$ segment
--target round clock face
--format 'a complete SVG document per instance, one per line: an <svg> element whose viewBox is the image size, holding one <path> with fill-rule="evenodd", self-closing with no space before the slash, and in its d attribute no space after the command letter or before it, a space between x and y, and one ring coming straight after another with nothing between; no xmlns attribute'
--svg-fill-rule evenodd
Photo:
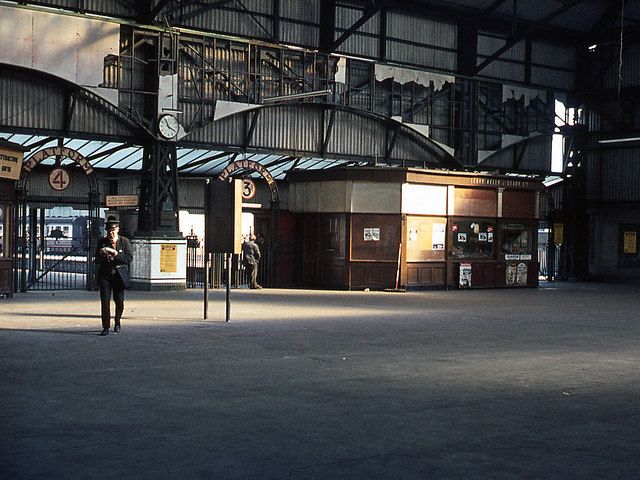
<svg viewBox="0 0 640 480"><path fill-rule="evenodd" d="M158 131L161 136L167 139L174 138L178 134L179 128L179 123L176 117L169 114L161 116L158 122Z"/></svg>

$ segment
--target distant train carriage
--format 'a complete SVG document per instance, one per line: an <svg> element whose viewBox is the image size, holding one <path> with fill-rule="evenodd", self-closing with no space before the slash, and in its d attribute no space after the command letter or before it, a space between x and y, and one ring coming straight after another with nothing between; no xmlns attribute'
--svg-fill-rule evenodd
<svg viewBox="0 0 640 480"><path fill-rule="evenodd" d="M88 246L88 233L89 229L88 224L89 217L84 216L78 217L54 217L46 219L45 234L45 249L46 253L66 252L72 251L81 254L86 254Z"/></svg>

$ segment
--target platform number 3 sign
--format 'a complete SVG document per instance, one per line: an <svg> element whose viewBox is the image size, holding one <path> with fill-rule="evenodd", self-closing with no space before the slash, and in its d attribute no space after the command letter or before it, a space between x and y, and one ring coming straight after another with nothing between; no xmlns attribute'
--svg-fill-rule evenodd
<svg viewBox="0 0 640 480"><path fill-rule="evenodd" d="M68 186L70 181L70 177L67 171L61 168L54 168L49 175L49 183L52 188L59 191L66 189Z"/></svg>
<svg viewBox="0 0 640 480"><path fill-rule="evenodd" d="M256 192L256 186L252 179L243 179L242 182L242 196L244 200L248 200L254 197Z"/></svg>

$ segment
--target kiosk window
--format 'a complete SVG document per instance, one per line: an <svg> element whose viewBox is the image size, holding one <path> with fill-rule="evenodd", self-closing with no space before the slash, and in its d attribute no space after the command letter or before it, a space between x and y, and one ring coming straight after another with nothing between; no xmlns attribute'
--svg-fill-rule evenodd
<svg viewBox="0 0 640 480"><path fill-rule="evenodd" d="M524 224L504 224L502 227L502 253L506 255L532 255L532 235L531 226Z"/></svg>
<svg viewBox="0 0 640 480"><path fill-rule="evenodd" d="M452 257L463 259L470 258L493 258L494 254L494 224L490 222L473 220L455 221L452 224L452 232L453 236L452 243Z"/></svg>

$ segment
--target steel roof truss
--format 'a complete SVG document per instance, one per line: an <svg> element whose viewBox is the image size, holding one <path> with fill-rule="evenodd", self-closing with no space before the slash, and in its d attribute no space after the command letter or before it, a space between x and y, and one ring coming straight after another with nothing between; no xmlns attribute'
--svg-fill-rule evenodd
<svg viewBox="0 0 640 480"><path fill-rule="evenodd" d="M507 38L504 46L500 48L490 56L486 58L475 68L473 73L477 74L507 51L518 43L526 38L535 31L544 26L548 21L552 20L579 4L583 0L575 0L569 3L563 3L563 5L546 16L542 19L534 23L529 27L518 32L514 33Z"/></svg>

